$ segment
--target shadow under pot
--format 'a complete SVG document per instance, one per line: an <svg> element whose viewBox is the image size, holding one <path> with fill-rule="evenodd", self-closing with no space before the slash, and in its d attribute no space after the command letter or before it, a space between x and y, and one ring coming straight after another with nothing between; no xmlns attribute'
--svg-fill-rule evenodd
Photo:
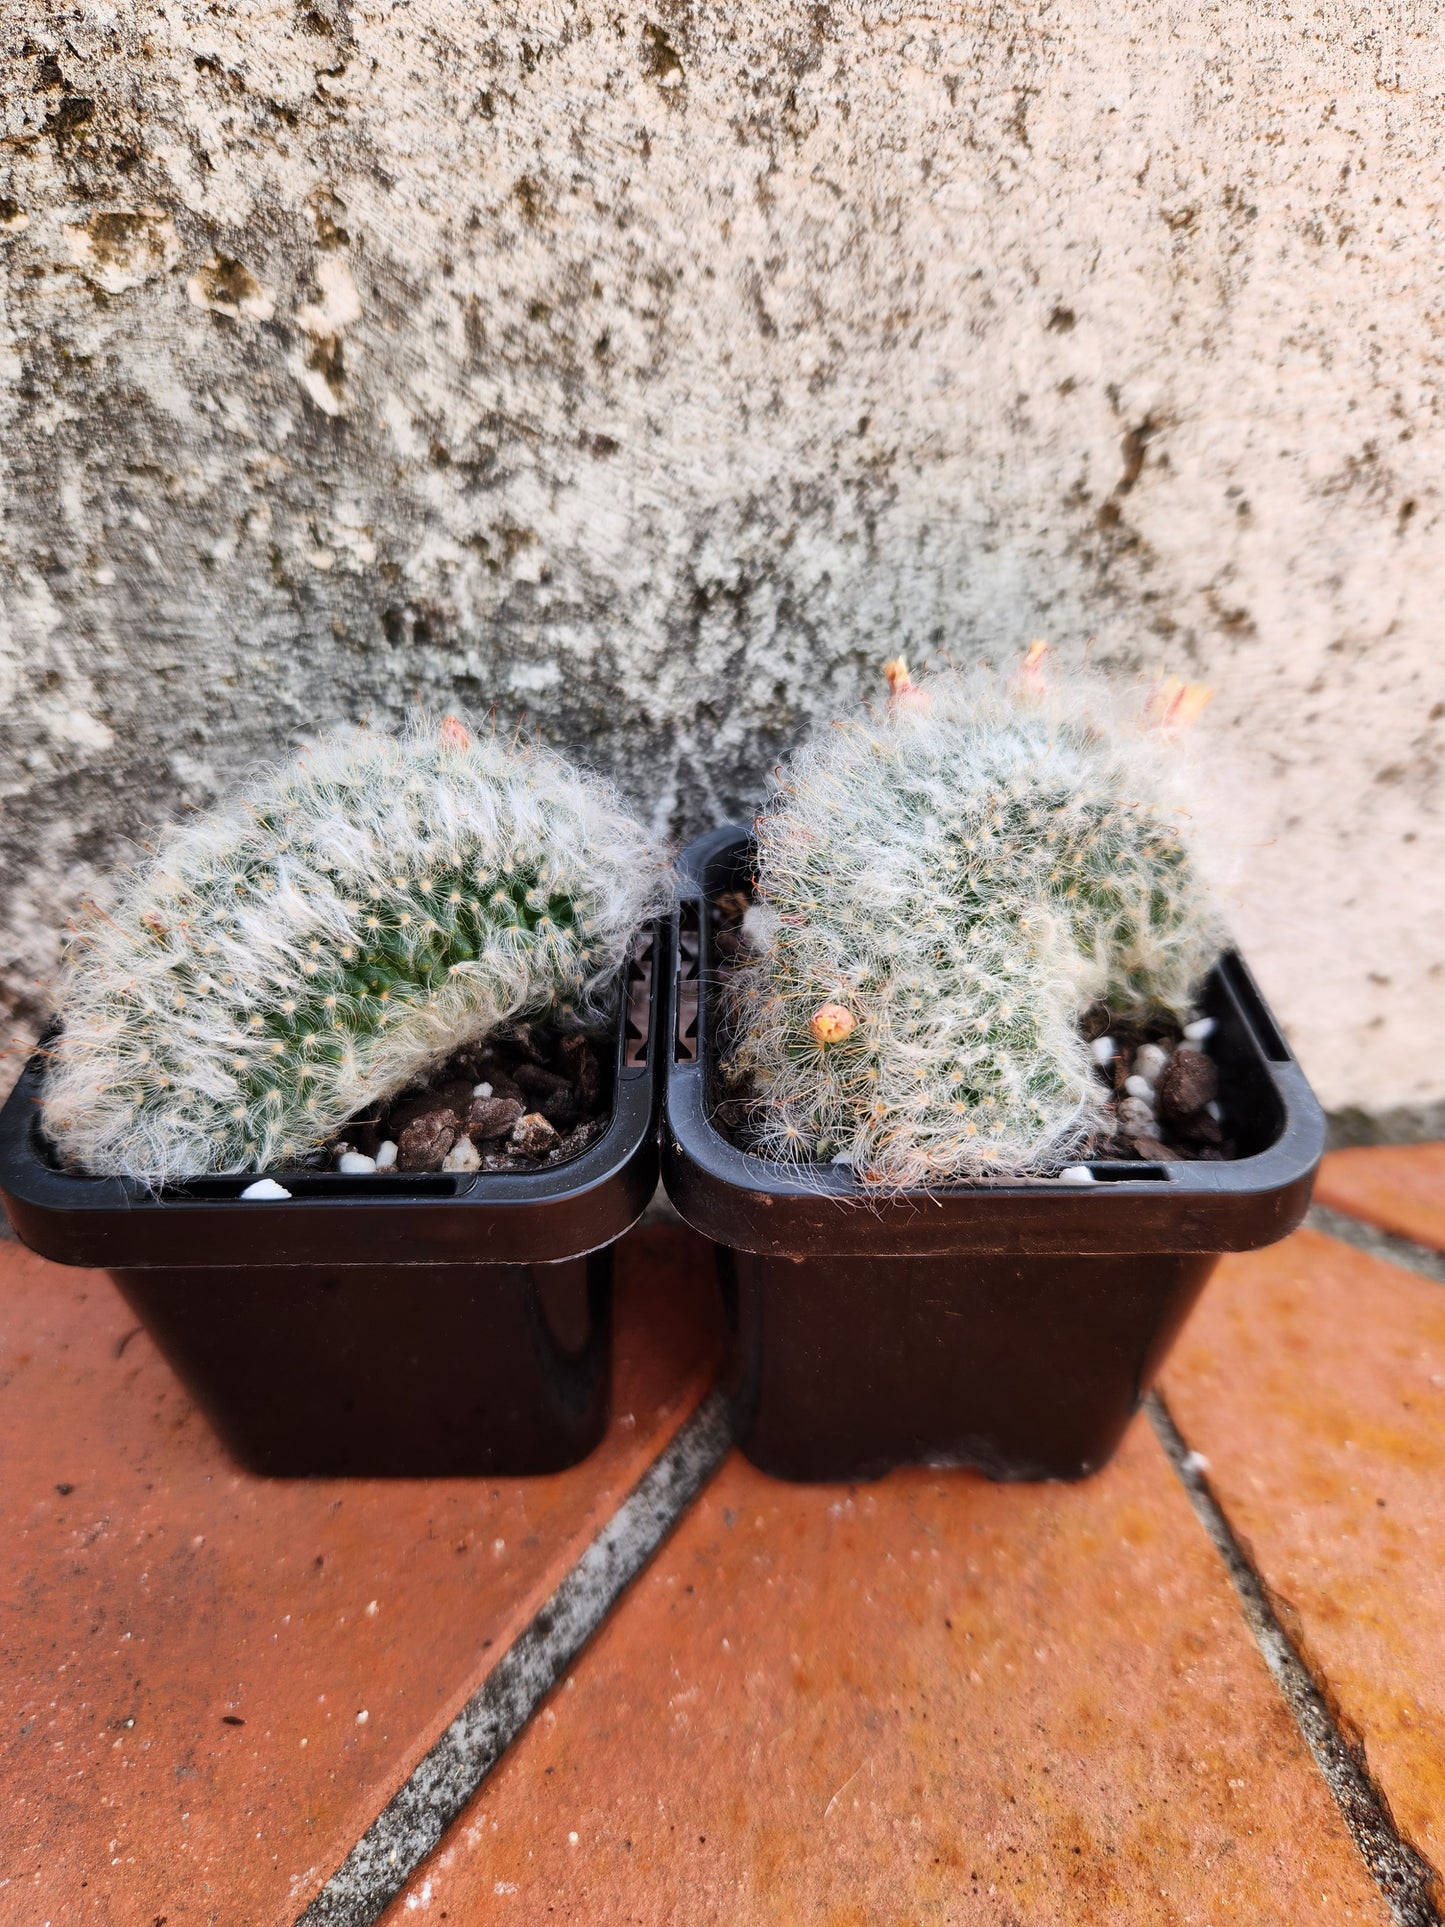
<svg viewBox="0 0 1445 1927"><path fill-rule="evenodd" d="M282 1173L287 1199L243 1200L256 1175L206 1178L152 1192L125 1179L83 1177L55 1168L37 1126L42 1059L36 1054L0 1115L0 1195L16 1234L37 1253L65 1264L105 1268L226 1445L250 1469L271 1475L428 1476L538 1475L576 1464L600 1441L609 1417L613 1244L643 1212L656 1186L657 1047L651 985L665 932L649 928L633 946L613 1037L611 1117L602 1133L573 1160L531 1172L344 1175L323 1170Z"/></svg>
<svg viewBox="0 0 1445 1927"><path fill-rule="evenodd" d="M713 1241L731 1336L726 1380L739 1446L761 1470L796 1481L869 1479L899 1465L971 1466L996 1479L1082 1478L1110 1460L1222 1252L1267 1246L1302 1220L1325 1139L1323 1113L1244 964L1233 952L1220 957L1203 995L1223 1117L1239 1154L1231 1160L1092 1163L1093 1184L1009 1181L883 1195L865 1194L847 1169L821 1164L801 1178L781 1164L737 1147L716 1124L717 983L709 907L752 875L748 832L735 826L706 835L686 851L674 959L662 1157L664 1186L682 1218Z"/></svg>

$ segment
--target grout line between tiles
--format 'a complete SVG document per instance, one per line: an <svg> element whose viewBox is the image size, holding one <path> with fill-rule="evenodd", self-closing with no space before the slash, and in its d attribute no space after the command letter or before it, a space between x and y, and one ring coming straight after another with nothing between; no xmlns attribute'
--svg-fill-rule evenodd
<svg viewBox="0 0 1445 1927"><path fill-rule="evenodd" d="M728 1413L722 1394L711 1393L654 1463L438 1741L295 1922L295 1927L371 1927L450 1825L721 1464L732 1442Z"/></svg>
<svg viewBox="0 0 1445 1927"><path fill-rule="evenodd" d="M1264 1581L1243 1548L1204 1475L1204 1462L1183 1439L1160 1392L1149 1393L1146 1405L1154 1430L1188 1495L1199 1520L1229 1572L1259 1650L1336 1801L1346 1825L1399 1927L1442 1927L1434 1896L1434 1870L1398 1833L1385 1798L1370 1775L1362 1754L1353 1750L1341 1732L1324 1697L1273 1608Z"/></svg>
<svg viewBox="0 0 1445 1927"><path fill-rule="evenodd" d="M1323 1205L1312 1204L1304 1221L1308 1228L1349 1244L1373 1256L1411 1270L1435 1283L1445 1284L1445 1254L1408 1238L1392 1233Z"/></svg>

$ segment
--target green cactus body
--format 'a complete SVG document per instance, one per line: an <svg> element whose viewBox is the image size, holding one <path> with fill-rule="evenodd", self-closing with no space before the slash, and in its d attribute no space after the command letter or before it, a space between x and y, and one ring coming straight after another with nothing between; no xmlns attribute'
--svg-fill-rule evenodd
<svg viewBox="0 0 1445 1927"><path fill-rule="evenodd" d="M240 805L184 827L129 879L108 913L94 913L71 947L61 1003L65 1026L54 1048L42 1106L45 1130L67 1161L96 1174L121 1174L152 1182L210 1172L252 1171L311 1152L359 1110L390 1095L511 1015L546 1010L566 1024L599 1014L636 928L669 900L666 860L606 786L545 753L418 722L400 738L358 729L325 736L292 768L268 775Z"/></svg>
<svg viewBox="0 0 1445 1927"><path fill-rule="evenodd" d="M731 981L729 1084L752 1094L752 1126L760 1148L789 1160L849 1162L865 1182L893 1187L1059 1168L1099 1124L1099 1090L1077 1022L1099 996L1121 1012L1148 1002L1184 1011L1218 947L1218 928L1168 802L1161 757L1146 735L1107 717L1078 690L1029 695L982 675L930 680L928 702L827 732L796 754L757 827L757 876L765 941ZM810 1019L829 1000L851 1012L857 1025L843 1043L818 1043Z"/></svg>

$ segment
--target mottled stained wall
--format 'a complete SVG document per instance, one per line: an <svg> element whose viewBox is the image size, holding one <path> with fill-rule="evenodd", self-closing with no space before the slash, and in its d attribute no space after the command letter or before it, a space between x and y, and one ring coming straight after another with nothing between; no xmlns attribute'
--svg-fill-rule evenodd
<svg viewBox="0 0 1445 1927"><path fill-rule="evenodd" d="M1328 1101L1393 1106L1445 1095L1445 865L1442 861L1442 140L1445 51L1427 6L1071 0L1053 5L663 4L640 10L542 0L523 10L462 0L58 6L11 0L3 18L4 488L4 953L19 1023L33 1021L59 918L133 834L310 725L424 699L527 709L680 831L736 810L803 722L848 700L892 649L1012 650L1037 633L1123 664L1176 668L1219 685L1204 737L1223 782L1211 809L1238 876L1237 924Z"/></svg>

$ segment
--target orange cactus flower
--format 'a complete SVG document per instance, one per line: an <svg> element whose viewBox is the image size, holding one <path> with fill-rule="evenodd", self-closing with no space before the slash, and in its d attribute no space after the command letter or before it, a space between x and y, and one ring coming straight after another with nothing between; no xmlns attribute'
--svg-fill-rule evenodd
<svg viewBox="0 0 1445 1927"><path fill-rule="evenodd" d="M845 1007L833 1002L824 1002L813 1014L810 1020L810 1030L816 1042L824 1047L844 1041L852 1034L856 1024L853 1014Z"/></svg>

